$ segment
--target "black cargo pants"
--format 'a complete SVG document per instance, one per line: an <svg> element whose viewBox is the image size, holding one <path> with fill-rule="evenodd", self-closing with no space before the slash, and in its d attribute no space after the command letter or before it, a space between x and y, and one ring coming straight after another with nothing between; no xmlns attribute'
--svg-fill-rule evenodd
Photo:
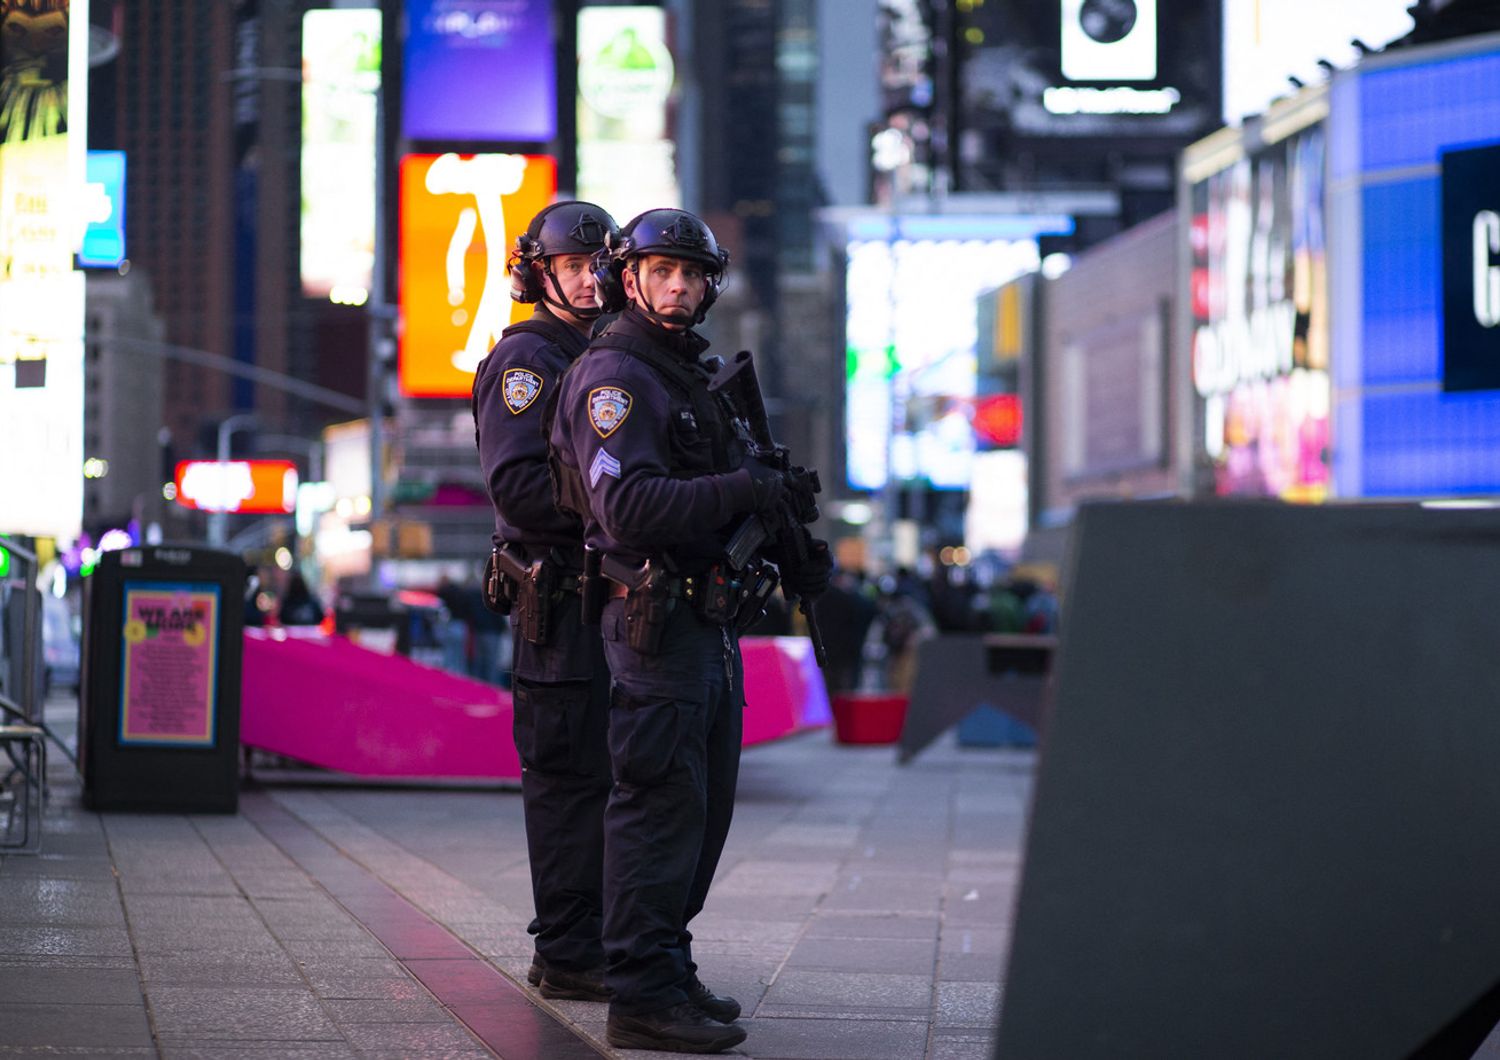
<svg viewBox="0 0 1500 1060"><path fill-rule="evenodd" d="M683 985L696 972L688 923L701 911L728 834L737 782L743 727L743 671L735 632L705 622L680 603L670 616L659 653L647 655L632 650L626 639L623 600L607 603L601 628L613 682L609 715L609 749L614 781L605 814L605 903L603 936L607 962L606 983L614 992L611 1009L626 1015L652 1012L686 1000Z"/></svg>
<svg viewBox="0 0 1500 1060"><path fill-rule="evenodd" d="M532 645L515 633L513 664L514 739L522 762L522 794L536 918L529 927L536 936L536 950L546 963L572 972L599 967L605 958L602 943L603 816L611 782L606 737L610 679L597 628L580 623L578 595L568 593L555 612L553 639L545 646Z"/></svg>

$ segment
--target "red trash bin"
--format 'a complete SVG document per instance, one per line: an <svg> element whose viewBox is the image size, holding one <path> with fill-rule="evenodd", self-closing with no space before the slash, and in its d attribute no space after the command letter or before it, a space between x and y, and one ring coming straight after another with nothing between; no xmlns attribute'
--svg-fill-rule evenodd
<svg viewBox="0 0 1500 1060"><path fill-rule="evenodd" d="M894 744L899 740L908 704L908 696L900 694L882 692L878 693L845 693L832 696L831 707L834 718L836 738L842 744Z"/></svg>

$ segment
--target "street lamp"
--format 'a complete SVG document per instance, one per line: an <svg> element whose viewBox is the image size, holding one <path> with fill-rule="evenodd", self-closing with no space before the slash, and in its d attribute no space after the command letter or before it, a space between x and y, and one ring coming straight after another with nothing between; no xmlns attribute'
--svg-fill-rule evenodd
<svg viewBox="0 0 1500 1060"><path fill-rule="evenodd" d="M217 432L216 460L222 465L230 460L230 437L237 428L253 426L257 418L252 414L243 413L230 416L220 422ZM210 513L208 529L208 538L210 546L223 547L227 537L227 513L222 511Z"/></svg>

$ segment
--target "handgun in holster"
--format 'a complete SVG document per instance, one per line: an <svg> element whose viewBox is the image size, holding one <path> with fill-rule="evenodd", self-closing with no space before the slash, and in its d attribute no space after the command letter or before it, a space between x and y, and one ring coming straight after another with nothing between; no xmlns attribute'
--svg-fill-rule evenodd
<svg viewBox="0 0 1500 1060"><path fill-rule="evenodd" d="M611 580L626 586L625 615L627 626L627 641L632 650L649 655L658 653L671 611L675 603L671 590L672 577L664 561L647 559L638 568L605 554L601 561L601 572Z"/></svg>
<svg viewBox="0 0 1500 1060"><path fill-rule="evenodd" d="M552 633L552 611L558 576L558 565L549 558L539 558L527 564L506 547L494 552L495 562L502 577L510 582L512 587L512 621L519 635L529 643L540 646L549 643Z"/></svg>

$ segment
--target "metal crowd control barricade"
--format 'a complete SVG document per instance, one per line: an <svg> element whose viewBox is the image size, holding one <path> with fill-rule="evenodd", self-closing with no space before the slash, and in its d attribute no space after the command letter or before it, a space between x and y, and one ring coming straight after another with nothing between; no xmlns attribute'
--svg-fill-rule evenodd
<svg viewBox="0 0 1500 1060"><path fill-rule="evenodd" d="M231 813L237 810L245 567L238 555L202 547L165 545L106 552L89 582L85 598L84 674L79 732L84 801L91 809Z"/></svg>
<svg viewBox="0 0 1500 1060"><path fill-rule="evenodd" d="M0 575L0 853L39 853L41 841L46 762L44 731L40 726L42 669L41 599L36 587L38 570L36 554L12 537L0 537L6 560L6 569Z"/></svg>

